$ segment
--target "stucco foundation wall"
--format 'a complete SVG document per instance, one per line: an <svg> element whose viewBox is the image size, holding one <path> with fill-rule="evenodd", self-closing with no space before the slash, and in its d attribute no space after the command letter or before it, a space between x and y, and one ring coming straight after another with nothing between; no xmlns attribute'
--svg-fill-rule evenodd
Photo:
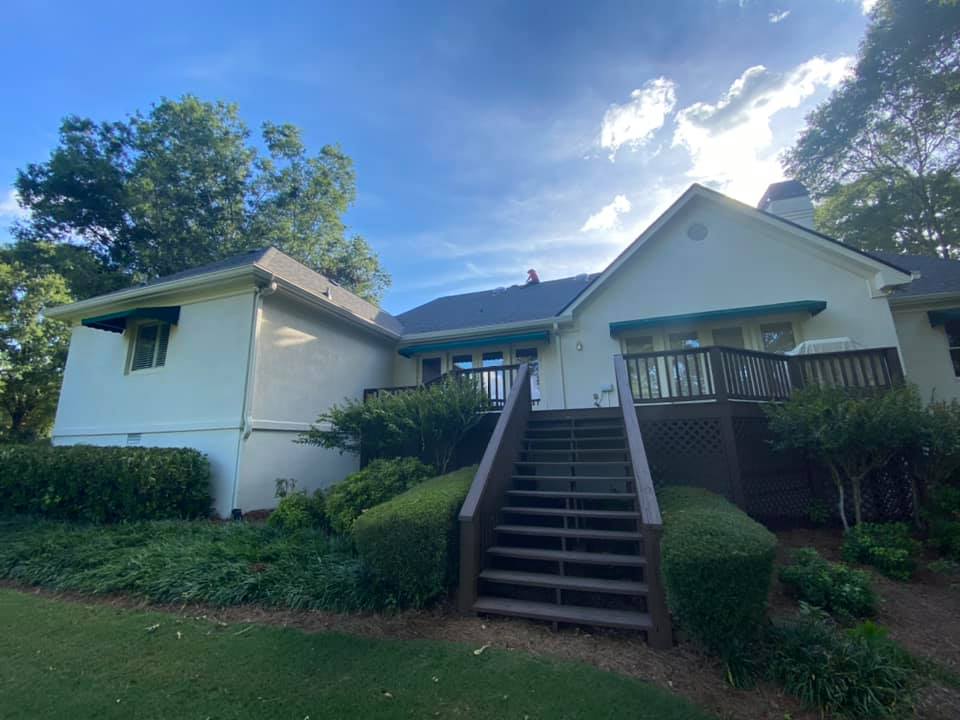
<svg viewBox="0 0 960 720"><path fill-rule="evenodd" d="M234 473L241 430L237 427L232 429L180 432L159 432L142 434L139 445L146 447L186 447L195 449L207 455L211 468L212 477L211 494L214 499L213 511L220 517L228 517L231 509ZM62 435L55 438L54 445L73 445L122 446L127 444L127 434L113 435Z"/></svg>
<svg viewBox="0 0 960 720"><path fill-rule="evenodd" d="M236 506L245 511L275 506L275 480L279 477L296 479L299 488L310 490L331 485L358 467L357 458L294 444L298 433L308 428L323 411L347 398L361 398L364 388L392 385L394 342L348 324L319 310L277 294L265 297L260 311L254 379L248 419L249 436L242 443Z"/></svg>
<svg viewBox="0 0 960 720"><path fill-rule="evenodd" d="M934 400L938 401L960 399L960 380L955 377L949 352L947 338L943 327L931 327L927 314L928 310L937 308L934 306L925 306L921 308L895 309L893 315L900 344L904 371L909 381L917 384L922 397L926 401Z"/></svg>
<svg viewBox="0 0 960 720"><path fill-rule="evenodd" d="M243 463L241 476L244 480L238 489L237 506L246 511L275 507L277 501L275 494L275 479L280 478L292 478L296 480L296 487L311 492L318 489L324 489L359 469L359 456L295 443L297 433L286 431L254 430L244 443Z"/></svg>
<svg viewBox="0 0 960 720"><path fill-rule="evenodd" d="M179 322L171 330L165 365L159 368L127 372L128 352L133 330L120 334L78 326L74 327L52 437L55 444L127 445L127 434L141 434L141 446L193 447L209 455L214 476L213 489L217 514L226 515L230 512L241 422L254 297L253 290L225 297L181 303ZM178 304L174 298L168 304Z"/></svg>
<svg viewBox="0 0 960 720"><path fill-rule="evenodd" d="M815 317L796 317L797 340L846 336L866 347L896 346L897 334L886 297L872 298L868 279L861 271L830 254L810 248L809 244L760 221L746 218L705 199L696 199L675 216L574 312L574 326L564 330L561 340L567 408L590 407L593 403L593 394L614 381L612 357L621 351L620 341L610 337L608 324L612 322L804 300L826 300L827 309ZM698 242L687 237L686 229L694 222L704 223L709 231L706 239Z"/></svg>

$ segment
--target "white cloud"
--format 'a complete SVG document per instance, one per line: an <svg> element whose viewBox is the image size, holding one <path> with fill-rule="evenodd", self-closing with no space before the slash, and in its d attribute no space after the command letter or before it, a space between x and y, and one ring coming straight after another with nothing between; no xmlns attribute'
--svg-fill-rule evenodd
<svg viewBox="0 0 960 720"><path fill-rule="evenodd" d="M688 172L692 179L705 182L745 202L754 203L768 183L782 178L782 169L776 155L783 147L775 144L771 122L778 113L797 108L818 91L835 88L849 75L853 65L853 58L843 57L831 61L817 56L785 73L775 73L760 65L748 68L715 104L699 102L677 111L673 145L685 148L691 157L692 166Z"/></svg>
<svg viewBox="0 0 960 720"><path fill-rule="evenodd" d="M617 150L624 146L638 148L645 144L662 125L676 104L675 84L671 80L661 77L647 82L640 88L633 91L628 102L621 105L610 105L603 118L600 136L601 147L610 151L610 160L614 161Z"/></svg>
<svg viewBox="0 0 960 720"><path fill-rule="evenodd" d="M28 218L29 212L19 205L19 194L12 188L10 188L5 198L0 198L0 218L10 218L16 220Z"/></svg>
<svg viewBox="0 0 960 720"><path fill-rule="evenodd" d="M781 22L787 18L791 14L791 10L786 10L781 12L769 13L768 18L769 22L773 24L777 24Z"/></svg>
<svg viewBox="0 0 960 720"><path fill-rule="evenodd" d="M595 213L589 216L581 228L581 232L587 232L597 230L611 230L617 227L619 223L619 216L629 212L632 207L630 202L625 195L620 194L615 197L612 202L608 204Z"/></svg>
<svg viewBox="0 0 960 720"><path fill-rule="evenodd" d="M864 15L869 14L873 10L877 3L877 0L861 0L861 8Z"/></svg>

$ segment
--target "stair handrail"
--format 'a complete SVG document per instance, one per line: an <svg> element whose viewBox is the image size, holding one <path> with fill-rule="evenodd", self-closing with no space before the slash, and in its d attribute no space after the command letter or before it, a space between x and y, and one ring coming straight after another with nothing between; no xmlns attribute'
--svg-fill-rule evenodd
<svg viewBox="0 0 960 720"><path fill-rule="evenodd" d="M661 555L660 544L663 531L662 518L642 437L625 360L622 355L614 355L614 364L617 393L625 430L625 435L632 466L637 506L641 517L641 534L643 539L645 560L645 580L648 587L647 604L652 623L647 642L654 648L670 648L673 643L671 620L660 568Z"/></svg>
<svg viewBox="0 0 960 720"><path fill-rule="evenodd" d="M529 365L525 363L520 365L513 385L508 395L459 514L460 536L460 559L458 597L458 606L461 612L470 613L477 596L477 578L482 568L483 555L492 542L496 516L513 474L513 466L521 446L524 432L531 410L531 391Z"/></svg>

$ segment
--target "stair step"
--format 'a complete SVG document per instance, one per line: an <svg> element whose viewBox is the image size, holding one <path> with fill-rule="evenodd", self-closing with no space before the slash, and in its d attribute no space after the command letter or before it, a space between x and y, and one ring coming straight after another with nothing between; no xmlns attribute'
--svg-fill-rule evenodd
<svg viewBox="0 0 960 720"><path fill-rule="evenodd" d="M639 555L633 555L596 552L598 553L551 550L502 546L492 546L486 551L490 554L502 557L508 557L520 559L554 561L561 562L623 566L644 566L646 562L645 558Z"/></svg>
<svg viewBox="0 0 960 720"><path fill-rule="evenodd" d="M515 474L511 477L516 480L552 480L579 481L609 481L613 480L620 481L633 479L632 474L628 475L601 476L589 475L591 476L581 475L544 475L522 474Z"/></svg>
<svg viewBox="0 0 960 720"><path fill-rule="evenodd" d="M572 448L564 449L525 449L521 452L532 453L555 454L569 454L598 453L610 453L627 452L627 448L586 448L576 449Z"/></svg>
<svg viewBox="0 0 960 720"><path fill-rule="evenodd" d="M528 445L531 443L562 443L575 445L580 443L589 442L612 441L623 441L625 436L618 436L589 438L536 438L524 437L523 439ZM626 448L620 447L587 448L589 449L604 450L620 450Z"/></svg>
<svg viewBox="0 0 960 720"><path fill-rule="evenodd" d="M547 537L567 538L598 539L617 541L639 541L642 535L638 532L599 530L583 528L566 528L523 525L501 524L494 528L495 532L523 535Z"/></svg>
<svg viewBox="0 0 960 720"><path fill-rule="evenodd" d="M473 610L478 613L514 616L548 621L639 630L652 629L652 621L648 614L636 612L523 601L496 597L480 596L473 606Z"/></svg>
<svg viewBox="0 0 960 720"><path fill-rule="evenodd" d="M533 573L487 569L480 573L479 578L487 581L506 584L563 589L589 591L614 594L631 595L644 595L649 591L646 584L632 581L616 580L571 576L565 576L540 573Z"/></svg>
<svg viewBox="0 0 960 720"><path fill-rule="evenodd" d="M561 425L553 427L544 427L544 421L530 421L528 424L528 429L538 431L565 431L569 430L576 431L586 431L614 429L623 431L623 423L614 423L583 425Z"/></svg>
<svg viewBox="0 0 960 720"><path fill-rule="evenodd" d="M549 466L554 465L562 466L601 465L613 465L617 466L630 465L630 461L622 460L613 461L605 460L591 461L587 460L575 461L552 461L530 460L519 460L514 464L521 465L545 465Z"/></svg>
<svg viewBox="0 0 960 720"><path fill-rule="evenodd" d="M633 501L637 498L633 493L597 492L557 491L527 490L508 490L506 494L515 496L549 498L573 498L597 500L616 500Z"/></svg>
<svg viewBox="0 0 960 720"><path fill-rule="evenodd" d="M505 506L501 509L504 513L547 516L572 517L584 517L633 520L640 518L639 513L631 511L588 510L559 508L548 508L517 506Z"/></svg>

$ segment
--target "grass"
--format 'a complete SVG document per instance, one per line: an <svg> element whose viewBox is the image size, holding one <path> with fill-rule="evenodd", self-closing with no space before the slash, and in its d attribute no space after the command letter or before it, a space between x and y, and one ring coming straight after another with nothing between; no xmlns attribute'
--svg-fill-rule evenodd
<svg viewBox="0 0 960 720"><path fill-rule="evenodd" d="M609 718L706 720L707 716L686 701L648 685L582 665L543 660L517 652L487 650L477 656L471 646L427 641L377 640L247 625L222 626L207 620L70 603L0 589L0 624L17 631L0 633L0 690L4 718L68 717L73 718L295 718L518 718Z"/></svg>
<svg viewBox="0 0 960 720"><path fill-rule="evenodd" d="M70 524L28 519L0 520L0 578L56 589L96 594L121 592L160 603L197 602L223 606L253 603L279 607L347 611L375 609L381 604L362 568L349 540L327 536L318 531L305 530L291 533L260 525L242 523L216 524L204 521L162 521L103 526Z"/></svg>

